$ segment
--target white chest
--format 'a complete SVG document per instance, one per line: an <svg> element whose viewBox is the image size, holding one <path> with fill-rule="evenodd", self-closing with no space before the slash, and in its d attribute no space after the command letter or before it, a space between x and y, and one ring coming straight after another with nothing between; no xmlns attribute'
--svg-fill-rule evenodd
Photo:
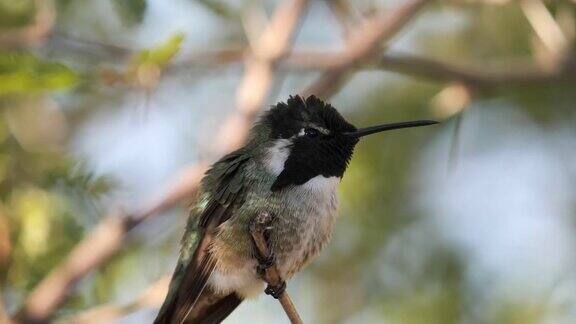
<svg viewBox="0 0 576 324"><path fill-rule="evenodd" d="M300 190L302 190L304 195L311 196L307 199L305 217L303 231L304 244L303 247L304 250L311 249L313 250L318 249L326 243L331 235L333 227L337 214L338 205L337 192L337 188L340 178L336 177L327 178L320 175L313 178L301 186Z"/></svg>
<svg viewBox="0 0 576 324"><path fill-rule="evenodd" d="M292 225L283 225L292 229L291 233L285 233L281 234L283 240L284 240L293 248L278 252L281 256L281 261L279 265L280 271L284 277L289 278L316 257L320 251L330 239L337 214L338 202L336 189L340 179L336 177L327 178L322 176L318 176L311 179L303 185L295 187L291 194L291 200L289 203L293 205L297 212L285 215L296 219L288 220Z"/></svg>

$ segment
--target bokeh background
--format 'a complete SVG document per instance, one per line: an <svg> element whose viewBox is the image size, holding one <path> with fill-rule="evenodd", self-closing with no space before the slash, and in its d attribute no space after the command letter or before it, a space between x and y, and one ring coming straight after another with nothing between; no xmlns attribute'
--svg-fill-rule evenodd
<svg viewBox="0 0 576 324"><path fill-rule="evenodd" d="M315 262L288 284L288 290L306 323L576 323L576 143L575 1L448 0L444 1L374 0L281 0L0 0L0 322L51 321L65 323L151 323L164 296L167 277L174 267L190 200L205 165L240 144L247 128L259 111L296 93L314 93L328 100L357 126L430 117L443 122L438 126L387 133L361 141L340 187L341 211L332 242ZM240 306L227 323L287 323L285 315L276 300L263 296Z"/></svg>

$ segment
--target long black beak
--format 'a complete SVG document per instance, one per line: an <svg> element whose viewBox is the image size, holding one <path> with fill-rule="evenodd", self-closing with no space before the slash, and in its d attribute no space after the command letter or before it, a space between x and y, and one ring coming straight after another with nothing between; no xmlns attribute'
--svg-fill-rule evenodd
<svg viewBox="0 0 576 324"><path fill-rule="evenodd" d="M359 138L368 135L385 131L399 129L404 128L425 126L430 125L437 124L437 121L427 120L416 120L418 121L413 121L393 123L380 125L358 129L357 131L344 133L345 136L350 137Z"/></svg>

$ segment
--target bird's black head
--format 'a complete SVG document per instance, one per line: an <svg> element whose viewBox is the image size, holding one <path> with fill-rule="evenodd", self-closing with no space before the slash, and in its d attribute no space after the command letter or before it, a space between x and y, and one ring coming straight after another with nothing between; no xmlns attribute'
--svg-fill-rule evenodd
<svg viewBox="0 0 576 324"><path fill-rule="evenodd" d="M265 113L260 122L269 129L269 140L272 144L268 149L265 160L268 167L277 177L271 189L275 191L293 185L300 185L317 176L341 178L352 156L354 148L362 136L386 130L408 127L429 125L436 122L426 121L420 121L382 125L362 129L358 129L344 119L336 109L314 96L304 99L299 96L291 96L286 103L281 102Z"/></svg>
<svg viewBox="0 0 576 324"><path fill-rule="evenodd" d="M261 120L270 128L270 137L275 142L268 155L268 164L279 173L275 182L272 187L273 191L292 185L300 185L317 176L321 175L325 177L342 177L353 152L354 146L358 142L358 138L343 136L344 133L357 131L353 125L349 123L330 105L313 96L304 99L299 96L292 96L284 103L279 103L266 113Z"/></svg>

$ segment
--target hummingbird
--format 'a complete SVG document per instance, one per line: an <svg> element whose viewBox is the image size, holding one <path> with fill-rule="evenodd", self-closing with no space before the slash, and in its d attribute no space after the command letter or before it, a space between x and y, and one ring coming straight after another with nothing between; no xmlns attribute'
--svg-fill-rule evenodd
<svg viewBox="0 0 576 324"><path fill-rule="evenodd" d="M196 204L192 207L181 243L180 256L171 280L168 293L154 323L220 323L244 300L265 292L277 298L285 290L285 282L314 259L330 240L338 209L337 187L351 159L355 146L363 136L396 129L432 125L435 121L423 120L386 124L359 129L347 122L334 107L314 96L303 98L297 95L275 105L263 114L250 130L245 146L225 156L213 164L201 182ZM249 232L250 223L263 211L275 216L268 234L268 241L273 260L284 283L277 287L266 287L262 277L262 268L270 265L270 260L261 260Z"/></svg>

